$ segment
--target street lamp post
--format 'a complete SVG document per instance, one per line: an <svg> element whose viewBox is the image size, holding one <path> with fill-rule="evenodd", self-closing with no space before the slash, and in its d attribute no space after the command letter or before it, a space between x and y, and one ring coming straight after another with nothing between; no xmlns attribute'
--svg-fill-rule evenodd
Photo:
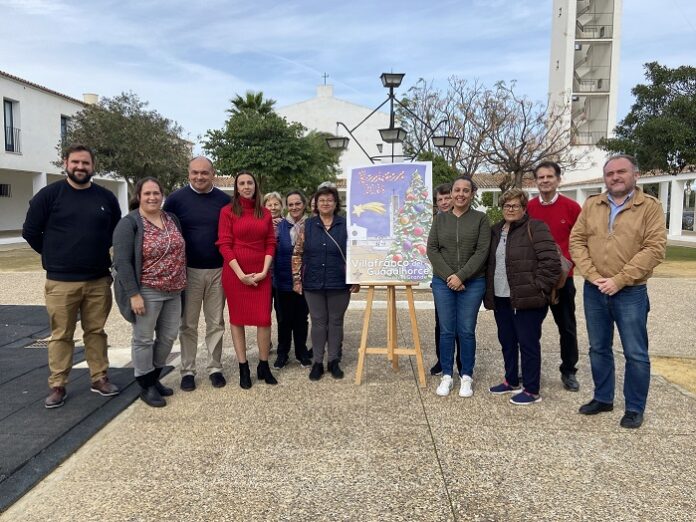
<svg viewBox="0 0 696 522"><path fill-rule="evenodd" d="M409 160L416 158L428 141L432 140L433 145L439 148L454 148L458 143L459 139L449 135L441 135L435 136L437 130L449 121L445 118L432 127L396 98L394 90L399 87L404 77L404 73L383 73L380 78L384 87L389 89L388 97L360 122L352 128L340 121L336 123L337 129L336 136L327 138L326 142L329 148L336 150L345 150L351 137L373 165L378 159L391 157L391 162L395 161L394 147L396 143L401 143L406 139L407 131L401 127L396 125L394 106L395 103L425 126L429 133L418 151L411 156L403 155L398 155ZM370 155L355 136L354 132L387 103L389 103L389 128L379 129L382 141L391 145L391 154ZM350 138L338 135L338 127L342 128L349 134ZM382 152L381 146L378 152Z"/></svg>

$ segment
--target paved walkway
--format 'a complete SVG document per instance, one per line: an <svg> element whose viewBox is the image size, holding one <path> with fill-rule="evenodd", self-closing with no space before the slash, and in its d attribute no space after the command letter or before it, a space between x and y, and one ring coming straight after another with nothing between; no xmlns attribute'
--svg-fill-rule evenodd
<svg viewBox="0 0 696 522"><path fill-rule="evenodd" d="M484 390L501 379L502 365L492 313L480 313L474 397L439 398L433 393L438 380L429 376L427 389L418 388L412 361L405 359L397 373L379 356L368 357L366 381L361 387L353 384L362 316L360 309L347 313L345 356L346 379L337 382L327 376L318 383L309 382L306 370L295 364L277 373L278 387L255 383L250 391L240 390L229 337L225 338L225 369L231 384L218 391L203 377L198 378L199 388L193 393L176 392L165 409L151 409L138 401L108 425L47 478L0 517L1 522L12 520L106 520L141 521L218 520L651 520L693 520L696 485L696 398L658 377L653 377L645 424L640 430L628 431L617 426L624 406L619 393L614 412L589 418L577 414L577 407L592 397L584 322L580 321L581 364L579 374L581 393L563 391L558 375L558 351L552 322L547 320L543 341L542 404L517 408ZM657 279L651 281L651 352L693 358L695 280ZM42 274L0 274L0 289L10 282L22 285L26 300L37 299ZM427 309L418 312L427 368L433 363L433 313ZM128 345L128 325L113 315L109 323L111 343L118 349ZM372 344L383 343L386 329L383 318L374 320ZM405 311L399 311L399 332L408 343L408 323ZM0 290L0 304L18 298ZM178 384L178 371L165 379L171 385ZM251 349L250 359L254 365L257 354ZM200 376L205 362L199 360Z"/></svg>

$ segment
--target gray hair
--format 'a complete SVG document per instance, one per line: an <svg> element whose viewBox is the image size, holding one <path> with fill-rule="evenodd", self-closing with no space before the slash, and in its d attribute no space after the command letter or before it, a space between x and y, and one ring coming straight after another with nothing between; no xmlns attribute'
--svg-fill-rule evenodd
<svg viewBox="0 0 696 522"><path fill-rule="evenodd" d="M265 194L263 198L262 203L265 207L265 204L271 199L276 199L280 202L282 210L283 208L284 210L285 206L282 196L277 192L276 191Z"/></svg>
<svg viewBox="0 0 696 522"><path fill-rule="evenodd" d="M609 157L605 162L602 169L604 172L608 163L612 161L621 159L625 159L631 163L634 172L638 172L639 170L638 162L634 156L626 154L617 154Z"/></svg>

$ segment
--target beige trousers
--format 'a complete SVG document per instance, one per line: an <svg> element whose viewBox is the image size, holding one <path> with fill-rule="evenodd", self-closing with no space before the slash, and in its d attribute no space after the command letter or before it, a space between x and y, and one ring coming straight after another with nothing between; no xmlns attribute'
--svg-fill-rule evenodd
<svg viewBox="0 0 696 522"><path fill-rule="evenodd" d="M104 327L112 305L111 278L105 277L100 279L78 282L70 282L46 280L45 287L45 300L51 328L51 338L48 344L48 357L51 374L48 380L49 387L66 386L73 363L74 335L79 311L82 329L84 333L85 356L90 372L92 383L106 375L108 367L107 338Z"/></svg>
<svg viewBox="0 0 696 522"><path fill-rule="evenodd" d="M221 283L222 268L214 269L203 269L187 268L187 284L184 294L184 310L180 330L181 372L182 376L196 374L196 360L198 340L198 324L202 307L206 326L205 341L208 354L207 370L209 375L213 373L222 371L221 355L224 330L224 322L223 315L224 311L225 297Z"/></svg>

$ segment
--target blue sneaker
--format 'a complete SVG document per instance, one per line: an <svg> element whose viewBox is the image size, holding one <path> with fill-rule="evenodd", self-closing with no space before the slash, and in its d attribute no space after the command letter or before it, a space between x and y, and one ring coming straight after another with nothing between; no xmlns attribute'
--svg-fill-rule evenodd
<svg viewBox="0 0 696 522"><path fill-rule="evenodd" d="M509 402L516 405L527 405L536 403L541 402L542 399L540 395L533 395L525 391L521 392L523 393L519 393L512 397Z"/></svg>
<svg viewBox="0 0 696 522"><path fill-rule="evenodd" d="M509 385L506 380L500 384L489 388L490 393L497 395L510 394L517 394L522 392L522 388L519 386L514 387L514 386Z"/></svg>

